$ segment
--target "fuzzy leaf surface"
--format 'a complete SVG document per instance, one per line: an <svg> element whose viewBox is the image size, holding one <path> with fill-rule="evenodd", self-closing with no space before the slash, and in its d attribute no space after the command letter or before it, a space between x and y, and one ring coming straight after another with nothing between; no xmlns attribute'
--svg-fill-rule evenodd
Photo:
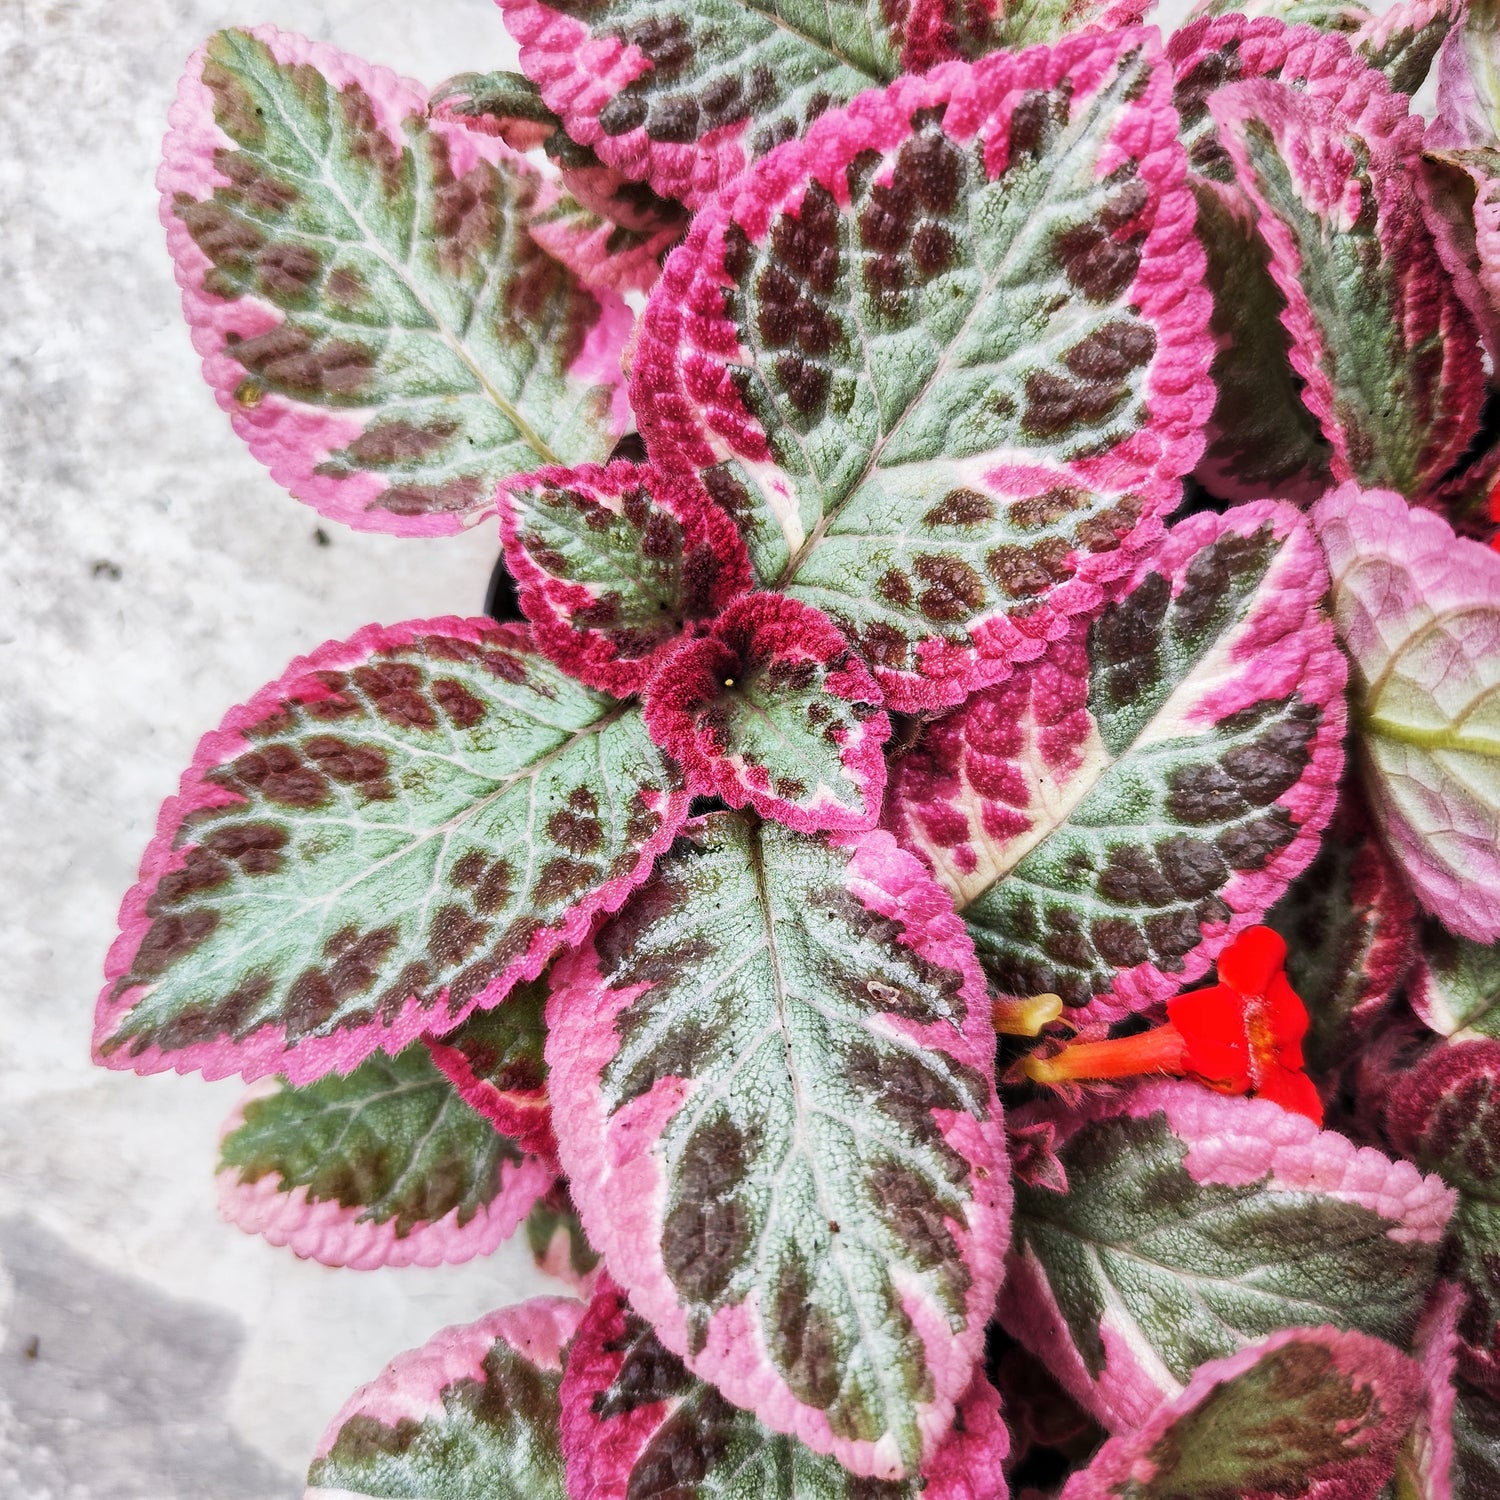
<svg viewBox="0 0 1500 1500"><path fill-rule="evenodd" d="M1495 945L1478 943L1452 934L1431 918L1423 925L1420 954L1408 986L1408 997L1414 1010L1428 1027L1442 1035L1469 1039L1478 1034L1500 1040L1500 950Z"/></svg>
<svg viewBox="0 0 1500 1500"><path fill-rule="evenodd" d="M878 832L846 848L734 813L696 819L633 902L555 970L547 1052L555 1090L571 1104L557 1119L562 1158L589 1237L664 1344L732 1403L859 1473L894 1479L916 1471L938 1446L974 1373L1007 1236L1009 1186L986 990L961 924L919 861Z"/></svg>
<svg viewBox="0 0 1500 1500"><path fill-rule="evenodd" d="M1220 1096L1192 1082L1151 1083L1072 1111L1050 1103L1034 1110L1057 1126L1056 1150L1069 1184L1065 1193L1022 1184L1017 1188L1016 1231L999 1311L1004 1325L1043 1358L1065 1389L1114 1431L1144 1424L1159 1401L1177 1396L1203 1361L1230 1357L1248 1342L1290 1327L1322 1322L1402 1343L1410 1337L1431 1281L1454 1195L1440 1181L1267 1101Z"/></svg>
<svg viewBox="0 0 1500 1500"><path fill-rule="evenodd" d="M1500 1491L1500 1403L1463 1382L1458 1382L1453 1417L1453 1459L1451 1500L1484 1500Z"/></svg>
<svg viewBox="0 0 1500 1500"><path fill-rule="evenodd" d="M423 535L454 532L486 512L499 478L544 463L602 460L618 435L619 355L631 321L619 299L595 296L530 238L525 225L544 195L537 172L499 140L428 116L420 87L301 37L265 28L219 31L191 61L173 110L157 187L185 310L209 382L240 435L280 483L324 514L358 527Z"/></svg>
<svg viewBox="0 0 1500 1500"><path fill-rule="evenodd" d="M695 482L664 477L650 466L617 461L603 467L549 468L509 481L500 492L500 509L507 564L519 587L521 607L532 623L538 644L572 675L615 696L628 697L643 689L667 648L690 624L714 617L752 581L744 546L725 514Z"/></svg>
<svg viewBox="0 0 1500 1500"><path fill-rule="evenodd" d="M560 193L554 201L530 218L529 231L533 239L592 291L604 295L647 294L659 276L663 257L681 237L681 227L673 224L647 233L621 227L567 193Z"/></svg>
<svg viewBox="0 0 1500 1500"><path fill-rule="evenodd" d="M637 1500L669 1490L675 1500L776 1497L780 1500L862 1500L870 1484L790 1437L768 1431L749 1413L731 1405L712 1387L694 1377L606 1277L601 1278L571 1350L562 1390L562 1440L570 1493L598 1500ZM1009 1444L998 1396L980 1372L960 1405L958 1423L918 1478L881 1485L880 1500L1006 1500L1002 1466Z"/></svg>
<svg viewBox="0 0 1500 1500"><path fill-rule="evenodd" d="M574 1299L541 1298L490 1314L470 1326L445 1329L420 1349L401 1354L350 1399L325 1432L309 1471L305 1500L349 1500L349 1496L385 1500L567 1500L559 1435L559 1396L563 1355L585 1309Z"/></svg>
<svg viewBox="0 0 1500 1500"><path fill-rule="evenodd" d="M744 533L759 580L828 613L870 664L896 712L949 706L1038 653L1069 617L1092 609L1150 541L1202 450L1201 425L1213 403L1201 250L1192 234L1193 205L1153 32L1133 27L911 76L826 117L754 168L700 216L651 297L633 367L631 397L654 460L700 472Z"/></svg>
<svg viewBox="0 0 1500 1500"><path fill-rule="evenodd" d="M282 1084L272 1093L251 1094L230 1118L219 1146L219 1203L225 1217L240 1227L324 1264L365 1269L386 1265L457 1263L490 1252L514 1231L557 1175L464 1103L418 1042L394 1057L373 1055L346 1077L334 1075L301 1087Z"/></svg>
<svg viewBox="0 0 1500 1500"><path fill-rule="evenodd" d="M1271 1500L1369 1500L1393 1473L1399 1447L1417 1416L1421 1392L1420 1372L1414 1361L1380 1339L1325 1327L1289 1330L1199 1367L1186 1390L1157 1409L1139 1430L1110 1439L1083 1472L1068 1480L1060 1500Z"/></svg>
<svg viewBox="0 0 1500 1500"><path fill-rule="evenodd" d="M1492 0L1476 0L1466 7L1463 25L1452 29L1441 46L1438 62L1437 115L1429 131L1429 144L1441 148L1500 148L1500 10Z"/></svg>
<svg viewBox="0 0 1500 1500"><path fill-rule="evenodd" d="M475 1012L457 1028L439 1037L424 1037L433 1062L467 1105L488 1120L502 1135L510 1137L524 1150L556 1168L556 1146L546 1082L544 1013L548 989L545 977L516 984L502 1005Z"/></svg>
<svg viewBox="0 0 1500 1500"><path fill-rule="evenodd" d="M892 6L865 0L774 0L706 0L668 12L647 0L611 0L583 5L576 0L498 0L507 26L519 45L522 67L566 125L568 134L621 172L697 209L750 161L797 135L830 107L908 71L919 71L946 57L981 54L996 43L991 5L953 0L913 0Z"/></svg>
<svg viewBox="0 0 1500 1500"><path fill-rule="evenodd" d="M96 1020L95 1055L108 1066L144 1072L199 1069L210 1077L283 1073L295 1084L352 1067L377 1048L394 1053L425 1031L450 1027L538 973L558 946L581 940L595 912L616 908L672 839L686 814L686 794L647 736L638 712L582 688L532 649L524 629L451 619L368 629L301 659L204 739L177 796L165 804L137 886L126 896Z"/></svg>
<svg viewBox="0 0 1500 1500"><path fill-rule="evenodd" d="M1476 432L1484 387L1477 327L1444 271L1417 192L1421 156L1409 130L1382 135L1360 131L1330 103L1266 78L1219 90L1209 102L1242 186L1257 211L1261 231L1272 251L1271 273L1288 304L1282 319L1292 339L1291 362L1306 383L1305 398L1332 446L1334 478L1396 488L1415 497L1433 486L1462 454Z"/></svg>
<svg viewBox="0 0 1500 1500"><path fill-rule="evenodd" d="M1455 26L1461 25L1466 9L1465 0L1401 0L1365 22L1351 39L1356 52L1373 67L1383 73L1397 92L1414 95L1425 80L1447 36Z"/></svg>
<svg viewBox="0 0 1500 1500"><path fill-rule="evenodd" d="M820 611L780 594L757 592L734 601L704 638L686 641L666 658L649 687L645 718L656 742L682 766L690 792L722 798L731 807L747 806L801 831L863 831L879 818L887 775L883 747L891 732L880 688L838 629Z"/></svg>
<svg viewBox="0 0 1500 1500"><path fill-rule="evenodd" d="M1446 522L1432 512L1411 508L1397 494L1345 485L1319 502L1312 516L1330 564L1336 624L1353 666L1353 695L1365 787L1383 834L1424 906L1458 934L1486 944L1500 938L1500 554L1474 541L1455 537Z"/></svg>
<svg viewBox="0 0 1500 1500"><path fill-rule="evenodd" d="M929 728L920 746L894 767L886 821L903 843L923 854L955 897L994 985L1004 994L1054 993L1098 1022L1168 997L1201 975L1232 934L1258 921L1310 859L1333 808L1342 761L1344 663L1320 605L1327 581L1311 531L1292 507L1266 501L1182 521L1091 628L1052 644L1042 659Z"/></svg>

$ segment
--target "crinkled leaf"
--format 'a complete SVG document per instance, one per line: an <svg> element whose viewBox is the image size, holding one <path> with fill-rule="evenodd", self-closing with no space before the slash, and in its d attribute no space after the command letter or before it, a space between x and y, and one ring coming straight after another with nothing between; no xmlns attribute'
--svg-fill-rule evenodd
<svg viewBox="0 0 1500 1500"><path fill-rule="evenodd" d="M1453 28L1462 22L1467 0L1400 0L1364 23L1351 39L1356 52L1370 65L1383 73L1399 93L1414 95L1427 76L1443 42Z"/></svg>
<svg viewBox="0 0 1500 1500"><path fill-rule="evenodd" d="M1428 1027L1442 1035L1468 1037L1479 1035L1500 1039L1500 948L1454 935L1431 918L1422 926L1421 951L1406 991L1413 1008Z"/></svg>
<svg viewBox="0 0 1500 1500"><path fill-rule="evenodd" d="M1493 0L1471 0L1465 11L1464 24L1451 30L1440 48L1438 63L1437 115L1427 135L1430 145L1441 148L1500 148L1500 10Z"/></svg>
<svg viewBox="0 0 1500 1500"><path fill-rule="evenodd" d="M1381 830L1423 905L1459 934L1486 943L1500 937L1500 555L1474 541L1455 537L1447 523L1431 512L1410 508L1398 495L1346 485L1320 502L1312 516L1330 563L1336 626L1353 665L1353 693L1365 787Z"/></svg>
<svg viewBox="0 0 1500 1500"><path fill-rule="evenodd" d="M1191 232L1193 209L1154 32L1130 27L911 77L828 116L755 168L701 214L651 297L633 367L631 395L654 460L698 469L741 526L760 580L825 611L862 652L897 711L949 706L1038 653L1067 617L1092 609L1157 529L1202 448L1201 425L1213 401L1201 252Z"/></svg>
<svg viewBox="0 0 1500 1500"><path fill-rule="evenodd" d="M1107 30L1139 24L1154 6L1156 0L1017 0L1001 7L996 23L997 45L1015 50L1041 43L1054 43L1069 33L1092 26Z"/></svg>
<svg viewBox="0 0 1500 1500"><path fill-rule="evenodd" d="M578 679L623 698L641 691L659 661L664 648L674 643L689 624L714 617L752 581L744 547L728 519L695 482L665 478L649 466L617 461L605 467L550 468L507 482L499 496L507 565L519 587L521 605L543 650Z"/></svg>
<svg viewBox="0 0 1500 1500"><path fill-rule="evenodd" d="M428 112L435 120L457 123L501 138L514 150L527 151L543 145L562 128L561 118L545 105L538 87L522 74L502 70L483 74L472 72L455 75L433 90L428 101Z"/></svg>
<svg viewBox="0 0 1500 1500"><path fill-rule="evenodd" d="M1463 1377L1500 1399L1500 1042L1486 1040L1440 1044L1413 1068L1389 1080L1384 1107L1384 1126L1393 1146L1425 1168L1440 1174L1458 1193L1458 1202L1449 1231L1443 1270L1461 1284L1466 1299L1458 1319L1458 1367Z"/></svg>
<svg viewBox="0 0 1500 1500"><path fill-rule="evenodd" d="M1308 25L1322 32L1347 35L1357 32L1371 17L1371 9L1355 0L1343 4L1338 0L1242 0L1198 0L1189 13L1190 21L1220 17L1273 18L1289 26Z"/></svg>
<svg viewBox="0 0 1500 1500"><path fill-rule="evenodd" d="M681 226L671 225L646 233L623 228L581 203L570 194L563 193L533 216L528 224L532 238L591 290L608 294L646 294L660 276L662 258L681 236Z"/></svg>
<svg viewBox="0 0 1500 1500"><path fill-rule="evenodd" d="M1286 1500L1369 1500L1393 1472L1399 1447L1415 1420L1421 1393L1420 1371L1413 1361L1382 1340L1329 1328L1303 1328L1277 1334L1234 1355L1202 1364L1184 1391L1155 1410L1138 1430L1110 1439L1083 1473L1075 1475L1062 1491L1062 1500Z"/></svg>
<svg viewBox="0 0 1500 1500"><path fill-rule="evenodd" d="M1436 239L1446 267L1455 278L1455 287L1465 295L1491 351L1500 348L1500 147L1484 146L1475 148L1429 149L1423 159L1435 227L1442 230Z"/></svg>
<svg viewBox="0 0 1500 1500"><path fill-rule="evenodd" d="M1417 1329L1412 1352L1420 1367L1422 1384L1421 1400L1411 1431L1398 1458L1394 1489L1396 1500L1455 1500L1454 1478L1455 1378L1458 1341L1456 1323L1462 1301L1462 1290L1456 1283L1443 1281L1435 1287Z"/></svg>
<svg viewBox="0 0 1500 1500"><path fill-rule="evenodd" d="M420 1349L401 1354L348 1401L325 1433L309 1470L306 1500L351 1500L352 1496L398 1500L567 1500L559 1438L559 1390L563 1354L585 1309L574 1299L543 1298L490 1314L470 1326L445 1329Z"/></svg>
<svg viewBox="0 0 1500 1500"><path fill-rule="evenodd" d="M685 642L666 658L649 687L645 720L657 743L681 765L690 792L719 797L731 807L747 806L805 833L820 830L858 831L872 827L879 817L887 777L883 747L891 732L880 688L838 629L819 611L781 594L758 592L735 600L705 637Z"/></svg>
<svg viewBox="0 0 1500 1500"><path fill-rule="evenodd" d="M978 55L996 43L992 7L984 0L906 0L894 5L874 5L865 0L780 0L772 6L753 0L712 0L666 9L650 0L602 0L582 6L574 0L499 0L507 26L519 45L522 66L577 141L596 151L607 164L696 209L752 160L797 135L830 107L872 87L954 55Z"/></svg>
<svg viewBox="0 0 1500 1500"><path fill-rule="evenodd" d="M1286 1328L1324 1322L1404 1344L1409 1339L1431 1282L1453 1195L1438 1178L1350 1141L1268 1101L1220 1096L1192 1082L1148 1084L1070 1111L1052 1103L1029 1110L1054 1120L1068 1191L1018 1185L1015 1236L1000 1306L1002 1322L1045 1361L1070 1393L1115 1431L1141 1425L1159 1400L1175 1397L1204 1360L1230 1357L1246 1342Z"/></svg>
<svg viewBox="0 0 1500 1500"><path fill-rule="evenodd" d="M551 1079L570 1107L557 1118L562 1157L590 1238L667 1347L729 1400L859 1473L891 1478L914 1471L937 1447L974 1373L1007 1239L1008 1189L987 996L961 923L916 858L875 833L846 848L729 812L693 821L646 887L579 952L558 964L548 1014Z"/></svg>
<svg viewBox="0 0 1500 1500"><path fill-rule="evenodd" d="M1461 1381L1457 1385L1453 1422L1454 1451L1452 1477L1452 1500L1489 1500L1500 1492L1500 1403Z"/></svg>
<svg viewBox="0 0 1500 1500"><path fill-rule="evenodd" d="M267 28L221 31L195 56L181 85L158 179L162 214L204 374L250 450L300 499L354 526L414 534L451 533L484 513L500 477L544 463L602 459L618 434L619 356L631 319L617 298L598 299L532 241L525 227L544 190L534 170L499 140L426 115L426 98L416 85L299 37Z"/></svg>
<svg viewBox="0 0 1500 1500"><path fill-rule="evenodd" d="M219 1203L225 1217L242 1228L325 1264L367 1269L382 1265L457 1263L490 1252L515 1229L556 1177L555 1169L535 1159L464 1103L418 1042L395 1057L372 1056L346 1077L331 1076L302 1087L281 1084L274 1092L250 1095L231 1118L220 1142Z"/></svg>
<svg viewBox="0 0 1500 1500"><path fill-rule="evenodd" d="M769 1431L749 1413L731 1405L711 1386L699 1380L661 1343L651 1326L631 1310L625 1295L604 1276L599 1283L570 1353L562 1390L562 1440L570 1494L597 1500L632 1500L669 1492L675 1500L713 1500L727 1496L863 1500L871 1487L828 1457L814 1452L795 1439ZM953 1429L919 1477L879 1487L883 1500L1005 1500L1007 1492L1001 1467L1010 1446L997 1395L982 1373L976 1374Z"/></svg>
<svg viewBox="0 0 1500 1500"><path fill-rule="evenodd" d="M985 967L999 991L1018 996L1052 991L1099 1021L1168 997L1202 974L1231 934L1259 920L1313 856L1316 838L1332 814L1342 759L1344 662L1319 604L1327 582L1310 529L1291 507L1261 501L1221 515L1201 513L1175 526L1156 555L1140 564L1127 593L1092 626L1050 646L1042 659L929 728L920 746L894 768L886 825L928 859L963 911Z"/></svg>
<svg viewBox="0 0 1500 1500"><path fill-rule="evenodd" d="M1392 1004L1417 955L1417 908L1402 874L1381 845L1355 788L1347 788L1335 818L1312 863L1267 915L1266 921L1287 939L1286 977L1307 1008L1312 1024L1303 1046L1311 1069L1317 1073L1343 1062Z"/></svg>
<svg viewBox="0 0 1500 1500"><path fill-rule="evenodd" d="M1433 486L1462 454L1477 430L1484 381L1477 327L1444 271L1416 187L1421 171L1419 140L1410 130L1364 131L1331 103L1277 81L1258 79L1218 90L1208 103L1271 252L1271 273L1288 304L1282 319L1292 339L1290 361L1306 383L1305 399L1332 446L1335 478L1387 485L1416 496Z"/></svg>
<svg viewBox="0 0 1500 1500"><path fill-rule="evenodd" d="M544 978L517 983L501 1005L473 1013L456 1030L424 1038L434 1064L454 1087L460 1098L504 1135L513 1138L522 1149L556 1167L556 1146L546 1082L544 1009L549 988Z"/></svg>
<svg viewBox="0 0 1500 1500"><path fill-rule="evenodd" d="M394 1054L424 1031L450 1027L538 973L558 946L582 939L595 912L615 909L673 838L686 812L687 796L647 736L639 712L580 687L532 649L524 629L451 619L367 629L301 659L203 740L177 797L166 802L138 884L125 899L96 1021L95 1054L108 1066L143 1072L200 1069L209 1077L282 1073L295 1083L351 1068L378 1047Z"/></svg>

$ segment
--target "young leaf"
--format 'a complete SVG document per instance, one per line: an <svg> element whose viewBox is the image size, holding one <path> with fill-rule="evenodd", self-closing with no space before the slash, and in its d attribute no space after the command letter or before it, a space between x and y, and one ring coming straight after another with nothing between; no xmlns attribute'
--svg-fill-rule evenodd
<svg viewBox="0 0 1500 1500"><path fill-rule="evenodd" d="M1425 80L1443 42L1453 28L1462 22L1467 0L1399 0L1377 16L1371 16L1351 38L1355 51L1370 65L1383 73L1397 92L1414 95Z"/></svg>
<svg viewBox="0 0 1500 1500"><path fill-rule="evenodd" d="M603 459L621 428L611 410L620 388L619 357L631 318L618 298L597 298L531 240L525 227L542 191L536 172L498 139L426 116L426 98L416 85L303 38L265 28L219 32L193 57L174 106L157 187L186 312L209 385L256 457L301 500L356 527L426 535L456 531L485 513L500 477L545 463Z"/></svg>
<svg viewBox="0 0 1500 1500"><path fill-rule="evenodd" d="M550 1076L570 1108L557 1119L561 1152L587 1232L664 1344L732 1403L859 1473L894 1479L914 1472L935 1452L974 1373L1006 1243L1009 1193L987 995L961 924L920 863L880 833L843 848L734 813L695 819L645 888L580 951L557 965L548 1011Z"/></svg>
<svg viewBox="0 0 1500 1500"><path fill-rule="evenodd" d="M520 1147L558 1171L555 1139L546 1084L544 1009L549 988L544 977L517 984L501 1005L474 1013L456 1029L439 1037L430 1035L424 1038L433 1063L451 1084L465 1104L488 1120L502 1135L513 1138Z"/></svg>
<svg viewBox="0 0 1500 1500"><path fill-rule="evenodd" d="M1430 919L1423 925L1420 953L1406 991L1413 1009L1427 1026L1444 1036L1459 1035L1463 1040L1479 1035L1500 1039L1500 947L1474 942L1446 931L1437 921Z"/></svg>
<svg viewBox="0 0 1500 1500"><path fill-rule="evenodd" d="M1500 938L1500 554L1460 537L1435 513L1410 508L1398 495L1346 485L1320 501L1312 516L1329 561L1338 634L1353 663L1353 693L1366 791L1384 836L1423 904L1456 933L1486 944Z"/></svg>
<svg viewBox="0 0 1500 1500"><path fill-rule="evenodd" d="M1154 32L1128 27L908 78L827 116L753 169L700 215L651 297L633 367L631 394L651 455L661 465L699 470L744 533L759 580L828 613L870 664L896 712L950 706L1037 654L1069 617L1091 610L1151 540L1202 449L1201 425L1213 402L1202 255Z"/></svg>
<svg viewBox="0 0 1500 1500"><path fill-rule="evenodd" d="M1449 1231L1443 1271L1461 1283L1466 1299L1458 1320L1458 1366L1462 1377L1500 1399L1500 1263L1495 1252L1500 1242L1500 1094L1500 1043L1486 1040L1439 1044L1412 1069L1390 1079L1385 1100L1384 1125L1392 1145L1426 1169L1439 1173L1458 1193L1458 1202Z"/></svg>
<svg viewBox="0 0 1500 1500"><path fill-rule="evenodd" d="M1068 1184L1065 1194L1020 1184L1017 1190L1015 1236L999 1310L1004 1325L1039 1355L1069 1392L1113 1431L1140 1426L1159 1400L1175 1398L1204 1360L1229 1357L1248 1341L1309 1322L1325 1322L1404 1344L1413 1330L1435 1270L1437 1251L1454 1199L1440 1179L1327 1131L1269 1101L1221 1096L1190 1082L1161 1082L1070 1110L1049 1103L1030 1112L1052 1119Z"/></svg>
<svg viewBox="0 0 1500 1500"><path fill-rule="evenodd" d="M1183 1392L1159 1406L1138 1430L1109 1439L1085 1471L1072 1476L1060 1500L1328 1500L1370 1500L1392 1474L1400 1445L1416 1419L1422 1390L1417 1364L1386 1342L1357 1333L1323 1327L1292 1329L1200 1366Z"/></svg>
<svg viewBox="0 0 1500 1500"><path fill-rule="evenodd" d="M642 690L662 655L690 624L715 617L751 580L745 549L727 516L692 479L666 478L648 466L616 461L605 467L550 468L506 482L499 497L507 565L517 582L522 609L531 620L538 644L569 673L602 690L624 698Z"/></svg>
<svg viewBox="0 0 1500 1500"><path fill-rule="evenodd" d="M532 238L594 293L645 295L659 278L662 258L681 236L680 226L672 225L647 233L625 229L580 203L573 195L561 192L553 202L533 215L528 226Z"/></svg>
<svg viewBox="0 0 1500 1500"><path fill-rule="evenodd" d="M1271 253L1271 273L1288 304L1282 320L1291 336L1290 362L1306 383L1305 399L1332 446L1335 478L1391 487L1416 497L1434 486L1463 453L1477 430L1484 380L1477 326L1445 274L1417 189L1421 168L1419 137L1406 127L1384 133L1362 130L1332 103L1267 78L1220 88L1208 102Z"/></svg>
<svg viewBox="0 0 1500 1500"><path fill-rule="evenodd" d="M1096 1023L1165 998L1202 975L1232 934L1258 921L1309 861L1334 806L1342 760L1344 663L1319 604L1327 582L1310 528L1291 507L1266 501L1181 522L1094 625L1050 645L1042 659L928 729L920 746L895 766L886 820L904 845L923 854L960 905L993 984L1004 994L1055 993Z"/></svg>
<svg viewBox="0 0 1500 1500"><path fill-rule="evenodd" d="M645 720L656 742L681 765L691 793L720 797L732 807L747 806L804 833L821 830L860 831L872 827L879 816L887 776L883 747L891 732L880 688L838 629L819 611L784 595L758 592L736 600L715 623L709 636L684 642L666 658L650 684Z"/></svg>
<svg viewBox="0 0 1500 1500"><path fill-rule="evenodd" d="M165 804L137 886L126 896L97 1014L94 1052L104 1065L144 1072L200 1069L207 1076L285 1074L293 1084L352 1068L377 1047L395 1053L426 1030L451 1027L537 974L557 947L582 940L595 913L616 908L670 844L686 814L687 796L647 736L638 712L581 688L532 649L524 629L450 619L367 629L301 659L203 740L178 795Z"/></svg>
<svg viewBox="0 0 1500 1500"><path fill-rule="evenodd" d="M541 1298L490 1314L471 1326L445 1329L420 1349L401 1354L348 1401L325 1433L309 1470L306 1500L354 1500L363 1497L416 1500L567 1500L559 1438L559 1390L563 1354L585 1309L574 1299Z"/></svg>
<svg viewBox="0 0 1500 1500"><path fill-rule="evenodd" d="M1472 0L1465 10L1464 25L1451 29L1440 48L1438 66L1437 114L1428 132L1429 144L1438 148L1500 148L1500 10L1493 0Z"/></svg>
<svg viewBox="0 0 1500 1500"><path fill-rule="evenodd" d="M571 1348L562 1388L562 1442L570 1494L597 1500L633 1500L670 1493L672 1500L706 1500L725 1495L858 1500L870 1494L870 1484L792 1438L771 1432L688 1371L679 1358L664 1348L651 1326L631 1310L627 1298L603 1275ZM1007 1500L1002 1467L1010 1445L997 1394L980 1371L960 1403L956 1425L919 1478L880 1486L883 1500Z"/></svg>
<svg viewBox="0 0 1500 1500"><path fill-rule="evenodd" d="M560 118L546 106L536 85L523 75L504 70L487 73L466 73L453 76L433 91L428 100L428 113L434 120L455 123L498 137L515 151L524 152L542 146L563 127Z"/></svg>
<svg viewBox="0 0 1500 1500"><path fill-rule="evenodd" d="M555 1179L556 1169L530 1156L462 1101L419 1042L394 1057L375 1055L346 1077L326 1077L302 1088L283 1084L270 1094L251 1094L230 1117L220 1142L219 1201L222 1214L241 1228L327 1265L367 1269L383 1265L439 1265L487 1254L511 1234Z"/></svg>
<svg viewBox="0 0 1500 1500"><path fill-rule="evenodd" d="M859 0L827 0L819 5L769 6L750 0L719 0L665 11L647 0L600 0L585 7L559 0L498 0L507 26L519 44L521 63L575 140L595 150L607 164L696 209L752 160L795 135L830 107L906 71L920 71L945 57L980 54L996 44L991 4L954 0L924 0L875 8Z"/></svg>
<svg viewBox="0 0 1500 1500"><path fill-rule="evenodd" d="M1417 908L1404 877L1381 845L1355 788L1346 788L1338 812L1312 863L1268 914L1266 920L1287 940L1286 977L1307 1008L1312 1025L1304 1046L1314 1073L1342 1064L1394 1001L1417 956Z"/></svg>
<svg viewBox="0 0 1500 1500"><path fill-rule="evenodd" d="M532 1209L526 1219L525 1230L529 1247L539 1269L571 1284L583 1298L590 1295L595 1273L600 1264L599 1257L589 1244L565 1184L560 1181Z"/></svg>

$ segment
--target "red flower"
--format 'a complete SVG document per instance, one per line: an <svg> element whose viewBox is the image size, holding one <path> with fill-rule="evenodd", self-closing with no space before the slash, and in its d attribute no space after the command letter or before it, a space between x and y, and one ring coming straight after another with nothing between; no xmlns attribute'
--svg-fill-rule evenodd
<svg viewBox="0 0 1500 1500"><path fill-rule="evenodd" d="M1167 1004L1168 1024L1130 1037L1068 1045L1051 1058L1028 1057L1024 1070L1033 1080L1045 1083L1123 1077L1152 1072L1191 1077L1217 1091L1266 1097L1321 1124L1324 1111L1317 1090L1305 1072L1301 1043L1309 1026L1306 1009L1282 972L1287 950L1283 939L1271 929L1258 925L1240 933L1219 957L1217 985L1177 996Z"/></svg>

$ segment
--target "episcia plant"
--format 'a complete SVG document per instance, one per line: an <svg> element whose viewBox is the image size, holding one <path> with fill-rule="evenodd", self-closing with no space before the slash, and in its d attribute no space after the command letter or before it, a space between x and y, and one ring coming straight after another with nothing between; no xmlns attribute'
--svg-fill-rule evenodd
<svg viewBox="0 0 1500 1500"><path fill-rule="evenodd" d="M1500 11L1495 0L1404 0L1378 17L1356 4L1208 4L1165 40L1132 0L777 3L500 0L525 74L462 75L434 89L272 28L221 31L192 58L169 121L160 205L196 349L233 427L291 493L337 522L416 537L487 527L502 550L500 603L319 645L204 738L125 901L93 1044L107 1067L240 1075L256 1085L223 1131L219 1191L227 1218L301 1255L352 1268L462 1261L522 1230L561 1293L439 1334L351 1397L312 1459L309 1496L545 1500L1063 1496L1065 1500L1494 1500L1500 1478L1500 510ZM1410 103L1435 72L1435 119Z"/></svg>

